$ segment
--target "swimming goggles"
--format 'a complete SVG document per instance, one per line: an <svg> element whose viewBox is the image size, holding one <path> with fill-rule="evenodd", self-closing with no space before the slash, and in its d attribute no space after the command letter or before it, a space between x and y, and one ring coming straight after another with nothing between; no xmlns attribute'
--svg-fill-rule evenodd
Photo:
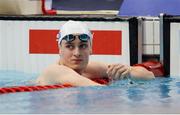
<svg viewBox="0 0 180 115"><path fill-rule="evenodd" d="M86 34L82 34L78 35L68 34L70 35L67 35L61 39L63 40L67 40L65 41L70 42L74 41L77 36L78 36L79 39L84 42L86 42L91 38Z"/></svg>

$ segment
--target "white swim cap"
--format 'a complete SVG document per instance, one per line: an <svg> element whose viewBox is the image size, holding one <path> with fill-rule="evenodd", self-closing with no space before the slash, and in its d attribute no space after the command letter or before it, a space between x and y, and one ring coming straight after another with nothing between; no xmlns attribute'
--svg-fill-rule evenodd
<svg viewBox="0 0 180 115"><path fill-rule="evenodd" d="M57 36L58 40L58 44L60 44L62 40L66 35L73 34L85 34L89 36L90 38L91 43L92 41L92 35L91 31L86 27L88 26L83 23L79 21L75 21L69 20L71 21L68 21L63 25L62 26L60 29L60 30Z"/></svg>

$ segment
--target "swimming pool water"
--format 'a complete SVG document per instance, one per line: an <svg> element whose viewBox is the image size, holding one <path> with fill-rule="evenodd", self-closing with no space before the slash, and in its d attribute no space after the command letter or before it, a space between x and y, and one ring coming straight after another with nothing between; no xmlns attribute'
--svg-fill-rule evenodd
<svg viewBox="0 0 180 115"><path fill-rule="evenodd" d="M36 114L40 113L42 114L47 113L51 114L70 113L74 114L81 113L89 113L93 114L98 113L106 114L105 113L111 114L120 113L129 113L127 114L136 113L180 113L180 77L171 77L169 78L157 78L154 80L145 81L139 80L128 80L130 79L125 80L117 81L113 83L108 86L102 87L83 87L69 88L59 89L40 91L30 92L16 93L4 94L0 95L0 114L12 113L17 114L23 113L30 114L36 113ZM29 74L21 72L11 71L0 71L0 87L12 86L17 85L32 85L30 81L36 79L37 74Z"/></svg>

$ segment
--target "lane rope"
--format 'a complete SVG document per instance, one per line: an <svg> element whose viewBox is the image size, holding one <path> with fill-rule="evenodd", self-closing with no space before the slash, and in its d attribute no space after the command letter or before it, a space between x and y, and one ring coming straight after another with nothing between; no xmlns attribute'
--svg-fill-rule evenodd
<svg viewBox="0 0 180 115"><path fill-rule="evenodd" d="M29 92L38 91L45 90L54 89L65 88L76 87L69 84L56 84L54 85L46 85L40 86L42 85L32 86L20 86L4 87L0 87L0 94L14 93L21 92ZM109 81L106 79L93 79L93 81L94 81L101 84L107 84Z"/></svg>
<svg viewBox="0 0 180 115"><path fill-rule="evenodd" d="M49 85L39 86L41 85L35 86L19 86L5 87L0 88L0 94L12 93L21 92L27 92L38 91L52 89L65 88L74 87L72 85L66 84L60 85L62 84L58 84L54 85Z"/></svg>

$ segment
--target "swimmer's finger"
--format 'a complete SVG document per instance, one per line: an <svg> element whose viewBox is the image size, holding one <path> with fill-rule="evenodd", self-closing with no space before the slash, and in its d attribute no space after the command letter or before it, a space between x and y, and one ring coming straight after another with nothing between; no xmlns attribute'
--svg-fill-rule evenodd
<svg viewBox="0 0 180 115"><path fill-rule="evenodd" d="M114 67L117 65L115 64L111 64L113 65L109 65L107 71L105 72L109 75L107 76L112 76Z"/></svg>
<svg viewBox="0 0 180 115"><path fill-rule="evenodd" d="M121 74L121 78L124 79L126 77L130 76L131 67L129 67L125 70L127 71L125 71Z"/></svg>

